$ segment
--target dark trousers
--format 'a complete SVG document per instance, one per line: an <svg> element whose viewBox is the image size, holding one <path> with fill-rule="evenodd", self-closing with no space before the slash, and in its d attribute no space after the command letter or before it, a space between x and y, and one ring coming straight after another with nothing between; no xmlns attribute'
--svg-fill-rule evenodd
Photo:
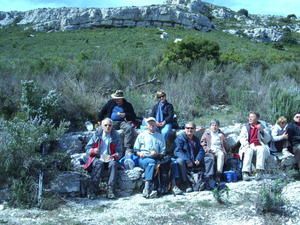
<svg viewBox="0 0 300 225"><path fill-rule="evenodd" d="M93 162L92 166L91 177L91 189L95 192L97 192L101 178L105 169L108 168L109 175L108 186L112 188L114 188L116 182L117 168L117 163L116 161L104 162L96 158Z"/></svg>
<svg viewBox="0 0 300 225"><path fill-rule="evenodd" d="M130 148L128 149L132 149L133 147L136 136L135 128L128 122L122 121L113 121L113 125L114 129L119 130L119 129L123 130L124 134L124 145L125 149Z"/></svg>
<svg viewBox="0 0 300 225"><path fill-rule="evenodd" d="M188 171L196 171L194 172L202 171L205 178L212 177L214 174L214 159L211 157L206 157L205 155L203 163L201 161L199 166L195 166L195 165L191 168L189 168L188 169L186 160L185 160L178 158L176 160L176 164L173 163L172 166L176 166L177 163L179 171L180 172L180 176L182 180L183 183L185 183L189 180L188 179L187 175ZM176 169L173 169L173 171L176 171ZM204 162L204 166L203 164Z"/></svg>

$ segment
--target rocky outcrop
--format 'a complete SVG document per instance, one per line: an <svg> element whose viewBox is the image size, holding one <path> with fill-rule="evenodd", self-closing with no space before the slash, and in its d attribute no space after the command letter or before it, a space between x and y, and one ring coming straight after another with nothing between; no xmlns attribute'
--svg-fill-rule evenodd
<svg viewBox="0 0 300 225"><path fill-rule="evenodd" d="M45 8L32 10L24 12L0 12L0 26L6 26L12 24L23 25L26 27L30 27L37 31L58 31L75 30L84 28L103 27L136 27L165 26L182 26L186 28L194 29L203 31L207 31L211 30L213 26L210 20L199 12L201 7L200 1L195 1L190 9L181 5L165 4L167 5L155 5L139 7L130 7L108 8L104 9L96 8L89 8L85 9L81 8L59 8L55 9Z"/></svg>

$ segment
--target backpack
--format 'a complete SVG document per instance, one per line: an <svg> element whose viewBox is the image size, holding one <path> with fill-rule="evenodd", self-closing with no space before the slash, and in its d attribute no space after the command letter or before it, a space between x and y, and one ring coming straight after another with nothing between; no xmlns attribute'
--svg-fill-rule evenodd
<svg viewBox="0 0 300 225"><path fill-rule="evenodd" d="M242 161L239 159L235 157L231 157L233 158L228 158L225 163L225 171L235 171L237 175L237 179L240 180L242 179Z"/></svg>

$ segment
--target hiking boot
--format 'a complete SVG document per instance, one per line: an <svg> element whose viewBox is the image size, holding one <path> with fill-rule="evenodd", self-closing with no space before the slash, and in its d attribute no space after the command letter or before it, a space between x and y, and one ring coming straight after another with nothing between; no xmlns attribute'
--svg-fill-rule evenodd
<svg viewBox="0 0 300 225"><path fill-rule="evenodd" d="M205 182L201 182L200 186L199 187L199 191L204 191L206 189L206 185Z"/></svg>
<svg viewBox="0 0 300 225"><path fill-rule="evenodd" d="M260 180L263 179L263 170L258 170L256 171L255 180L258 181Z"/></svg>
<svg viewBox="0 0 300 225"><path fill-rule="evenodd" d="M242 175L243 181L250 181L251 180L248 172L243 172Z"/></svg>
<svg viewBox="0 0 300 225"><path fill-rule="evenodd" d="M189 187L184 191L187 193L193 192L193 189L190 187Z"/></svg>
<svg viewBox="0 0 300 225"><path fill-rule="evenodd" d="M91 200L94 200L96 198L96 194L93 192L89 193L88 192L87 198Z"/></svg>
<svg viewBox="0 0 300 225"><path fill-rule="evenodd" d="M173 194L176 195L181 195L184 193L175 185L172 189Z"/></svg>
<svg viewBox="0 0 300 225"><path fill-rule="evenodd" d="M110 187L109 186L107 193L107 198L110 199L115 199L116 197L114 193L112 188Z"/></svg>
<svg viewBox="0 0 300 225"><path fill-rule="evenodd" d="M158 196L158 192L155 190L151 191L151 193L149 194L149 198L154 199L152 198L157 198Z"/></svg>
<svg viewBox="0 0 300 225"><path fill-rule="evenodd" d="M216 182L219 183L221 182L221 179L222 173L218 172L216 174Z"/></svg>
<svg viewBox="0 0 300 225"><path fill-rule="evenodd" d="M142 193L143 197L148 198L149 198L150 194L150 185L149 181L146 181L145 184L145 186Z"/></svg>

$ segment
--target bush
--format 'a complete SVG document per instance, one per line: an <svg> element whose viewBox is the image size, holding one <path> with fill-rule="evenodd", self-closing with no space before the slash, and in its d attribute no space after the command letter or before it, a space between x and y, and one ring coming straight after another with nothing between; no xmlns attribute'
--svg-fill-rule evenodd
<svg viewBox="0 0 300 225"><path fill-rule="evenodd" d="M278 180L273 183L264 183L260 190L255 203L256 211L258 214L271 212L275 213L280 213L283 211L282 206L284 206L285 202L282 196L282 189L284 186L284 182L279 180Z"/></svg>
<svg viewBox="0 0 300 225"><path fill-rule="evenodd" d="M0 168L0 172L5 179L4 181L10 185L12 194L10 203L15 206L23 206L30 207L36 204L36 195L38 174L43 170L47 168L55 167L54 160L52 157L44 158L41 152L41 146L46 143L56 140L65 132L69 124L65 122L61 122L58 126L55 126L52 120L48 117L53 110L52 108L56 106L56 98L53 93L41 98L39 105L36 97L37 89L34 82L30 81L22 81L22 90L21 111L17 117L10 121L0 120L0 159L1 163ZM59 155L58 161L61 157Z"/></svg>
<svg viewBox="0 0 300 225"><path fill-rule="evenodd" d="M218 43L208 40L193 36L189 36L180 42L170 44L164 54L163 59L163 63L166 64L173 62L181 64L190 67L194 62L202 59L219 61L220 52L220 48Z"/></svg>
<svg viewBox="0 0 300 225"><path fill-rule="evenodd" d="M240 15L242 15L248 17L249 13L248 15L248 10L244 9L241 9L236 12Z"/></svg>

